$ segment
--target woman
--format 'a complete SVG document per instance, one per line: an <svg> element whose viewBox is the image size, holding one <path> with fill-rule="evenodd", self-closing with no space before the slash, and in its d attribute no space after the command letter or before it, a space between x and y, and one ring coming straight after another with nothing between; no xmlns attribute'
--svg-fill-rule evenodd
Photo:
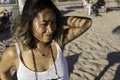
<svg viewBox="0 0 120 80"><path fill-rule="evenodd" d="M67 63L65 58L62 53L62 50L67 43L73 40L79 36L87 30L91 25L92 21L90 18L82 17L74 17L70 16L62 17L60 12L55 6L52 2L51 0L26 0L21 17L20 24L17 29L15 34L17 42L14 46L12 46L5 50L2 56L2 59L0 63L0 75L2 80L9 80L11 79L9 73L10 68L14 66L16 67L17 71L17 76L18 80L65 80L69 80L68 69ZM64 27L64 25L66 25L69 27Z"/></svg>
<svg viewBox="0 0 120 80"><path fill-rule="evenodd" d="M92 4L92 0L81 0L83 1L83 5L86 12L87 9L87 14L90 15L91 15L91 10Z"/></svg>

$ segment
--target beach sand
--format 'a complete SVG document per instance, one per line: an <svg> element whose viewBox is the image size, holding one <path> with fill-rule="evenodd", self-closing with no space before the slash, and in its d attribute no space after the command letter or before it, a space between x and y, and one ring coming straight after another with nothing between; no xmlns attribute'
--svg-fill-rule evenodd
<svg viewBox="0 0 120 80"><path fill-rule="evenodd" d="M64 50L64 54L66 57L68 62L70 74L70 80L120 80L120 40L120 8L116 8L118 7L115 5L109 5L109 12L107 13L99 13L103 16L102 17L98 16L99 17L89 16L86 14L81 6L82 5L67 5L65 6L58 6L59 8L63 13L64 16L69 15L86 16L92 18L93 22L93 23L90 29L89 29L83 34L79 37L70 43L66 45ZM4 50L5 50L8 45L12 45L15 43L12 40L11 36L8 36L6 39L1 41L0 44L0 49L1 55ZM3 35L1 32L0 35L0 36ZM113 4L112 2L111 4ZM5 33L3 34L5 35ZM9 31L8 32L9 34Z"/></svg>

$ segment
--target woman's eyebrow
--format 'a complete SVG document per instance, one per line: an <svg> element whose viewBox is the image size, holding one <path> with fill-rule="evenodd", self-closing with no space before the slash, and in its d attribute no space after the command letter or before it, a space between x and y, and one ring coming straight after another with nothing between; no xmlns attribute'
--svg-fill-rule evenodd
<svg viewBox="0 0 120 80"><path fill-rule="evenodd" d="M44 22L49 22L49 20L41 20Z"/></svg>
<svg viewBox="0 0 120 80"><path fill-rule="evenodd" d="M55 19L51 20L41 20L44 22L52 22L57 20Z"/></svg>

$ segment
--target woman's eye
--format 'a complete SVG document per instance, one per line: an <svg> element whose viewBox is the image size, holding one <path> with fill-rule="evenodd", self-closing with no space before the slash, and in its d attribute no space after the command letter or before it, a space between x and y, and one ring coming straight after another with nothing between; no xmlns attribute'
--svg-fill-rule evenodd
<svg viewBox="0 0 120 80"><path fill-rule="evenodd" d="M43 23L39 25L46 27L48 24L46 23Z"/></svg>

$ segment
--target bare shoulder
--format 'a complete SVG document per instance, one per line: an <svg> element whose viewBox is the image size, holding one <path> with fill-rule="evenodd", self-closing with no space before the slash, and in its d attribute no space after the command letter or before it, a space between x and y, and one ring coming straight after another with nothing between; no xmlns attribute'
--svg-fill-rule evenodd
<svg viewBox="0 0 120 80"><path fill-rule="evenodd" d="M15 45L8 47L3 53L3 55L7 55L12 58L16 58L17 57L17 53Z"/></svg>
<svg viewBox="0 0 120 80"><path fill-rule="evenodd" d="M5 49L3 53L2 52L2 56L1 59L0 64L4 64L5 66L5 62L9 64L14 63L18 57L17 58L17 53L15 45L14 45L12 46L11 46ZM7 65L7 64L6 63L6 65Z"/></svg>
<svg viewBox="0 0 120 80"><path fill-rule="evenodd" d="M15 46L11 46L9 47L3 52L0 62L0 72L5 72L9 71L10 68L14 66L15 66L15 64L18 58L17 55L16 47Z"/></svg>

